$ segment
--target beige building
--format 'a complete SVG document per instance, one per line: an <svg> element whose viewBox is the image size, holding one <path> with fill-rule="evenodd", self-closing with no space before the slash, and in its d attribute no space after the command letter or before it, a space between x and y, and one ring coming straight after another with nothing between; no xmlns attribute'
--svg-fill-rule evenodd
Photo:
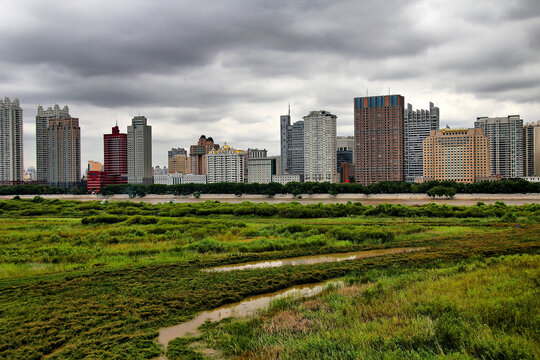
<svg viewBox="0 0 540 360"><path fill-rule="evenodd" d="M169 173L179 173L186 174L190 173L190 163L188 159L188 155L186 150L182 148L173 148L168 151L168 167Z"/></svg>
<svg viewBox="0 0 540 360"><path fill-rule="evenodd" d="M539 122L526 124L523 128L524 148L524 176L529 177L540 177L540 120Z"/></svg>
<svg viewBox="0 0 540 360"><path fill-rule="evenodd" d="M489 145L487 136L484 134L482 129L477 128L475 129L454 129L432 130L429 136L423 142L423 181L436 181L453 180L457 182L470 183L490 179Z"/></svg>
<svg viewBox="0 0 540 360"><path fill-rule="evenodd" d="M70 188L79 184L81 180L81 144L80 146L81 131L79 125L79 119L70 117L62 119L49 119L47 130L48 140L48 183L53 186L66 188Z"/></svg>
<svg viewBox="0 0 540 360"><path fill-rule="evenodd" d="M102 163L91 160L88 161L88 166L87 171L103 171L103 167Z"/></svg>

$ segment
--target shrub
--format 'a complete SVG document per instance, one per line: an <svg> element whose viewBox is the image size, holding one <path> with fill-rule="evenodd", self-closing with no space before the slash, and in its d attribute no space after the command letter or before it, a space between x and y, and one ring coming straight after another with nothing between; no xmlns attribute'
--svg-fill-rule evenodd
<svg viewBox="0 0 540 360"><path fill-rule="evenodd" d="M86 217L81 220L82 225L101 224L110 224L122 222L126 220L128 218L125 216L114 216L104 215L100 215L98 216Z"/></svg>

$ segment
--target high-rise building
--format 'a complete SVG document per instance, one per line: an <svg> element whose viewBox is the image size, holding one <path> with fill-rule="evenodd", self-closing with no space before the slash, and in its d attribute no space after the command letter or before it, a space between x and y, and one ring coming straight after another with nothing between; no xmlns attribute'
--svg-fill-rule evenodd
<svg viewBox="0 0 540 360"><path fill-rule="evenodd" d="M173 148L168 151L168 161L169 173L179 173L186 174L190 173L188 157L187 156L187 151L183 148Z"/></svg>
<svg viewBox="0 0 540 360"><path fill-rule="evenodd" d="M280 115L280 122L281 154L280 159L281 165L279 171L282 174L287 174L304 175L304 121L297 121L291 125L290 107L288 115Z"/></svg>
<svg viewBox="0 0 540 360"><path fill-rule="evenodd" d="M339 176L340 182L345 182L350 179L347 178L349 177L343 176L343 169L342 164L344 163L353 164L354 160L354 136L337 136L336 140L337 152L337 171Z"/></svg>
<svg viewBox="0 0 540 360"><path fill-rule="evenodd" d="M487 136L484 134L482 129L454 129L432 130L429 136L423 142L423 181L440 181L451 180L464 183L470 183L490 179L489 143Z"/></svg>
<svg viewBox="0 0 540 360"><path fill-rule="evenodd" d="M404 181L404 97L400 95L389 95L387 96L359 97L354 99L355 172L357 182L366 185L382 181Z"/></svg>
<svg viewBox="0 0 540 360"><path fill-rule="evenodd" d="M127 137L128 178L128 183L139 184L150 184L153 182L152 171L152 152L151 127L147 123L147 118L143 116L135 116L132 120L132 125L128 126Z"/></svg>
<svg viewBox="0 0 540 360"><path fill-rule="evenodd" d="M540 120L539 122L526 124L523 128L524 148L524 176L531 177L540 177Z"/></svg>
<svg viewBox="0 0 540 360"><path fill-rule="evenodd" d="M207 178L207 183L234 182L244 183L244 167L245 155L244 151L235 149L225 144L221 148L212 150L206 155L208 173Z"/></svg>
<svg viewBox="0 0 540 360"><path fill-rule="evenodd" d="M336 116L326 111L313 111L304 117L304 180L307 182L330 182L334 183L338 181L337 168L336 133Z"/></svg>
<svg viewBox="0 0 540 360"><path fill-rule="evenodd" d="M434 106L433 102L429 102L429 110L413 110L412 105L408 103L404 115L404 171L405 181L409 182L413 182L418 178L423 177L423 141L429 136L431 131L439 129L439 108Z"/></svg>
<svg viewBox="0 0 540 360"><path fill-rule="evenodd" d="M289 146L291 139L290 140L291 134L291 125L290 108L288 115L280 115L280 139L281 161L281 173L285 173L289 171L290 166L289 151Z"/></svg>
<svg viewBox="0 0 540 360"><path fill-rule="evenodd" d="M22 109L17 98L12 102L6 97L4 101L0 100L0 184L14 184L22 182L24 178L23 153Z"/></svg>
<svg viewBox="0 0 540 360"><path fill-rule="evenodd" d="M127 183L128 171L127 148L127 133L120 133L118 125L117 125L112 128L111 134L104 134L104 170L107 175L108 183L112 184Z"/></svg>
<svg viewBox="0 0 540 360"><path fill-rule="evenodd" d="M490 146L490 164L491 174L495 176L499 175L505 178L515 178L523 176L523 121L519 115L511 115L506 117L496 117L492 118L486 117L478 117L475 122L475 128L482 129L488 138Z"/></svg>
<svg viewBox="0 0 540 360"><path fill-rule="evenodd" d="M48 158L49 151L48 136L49 119L70 119L69 109L67 105L60 109L59 105L55 103L54 108L49 107L45 111L41 105L38 106L36 118L36 178L38 182L47 183L49 179L48 174L49 159Z"/></svg>
<svg viewBox="0 0 540 360"><path fill-rule="evenodd" d="M49 165L47 170L48 178L49 185L65 188L69 188L80 185L81 177L81 147L80 143L81 133L78 118L69 117L60 119L50 118L47 129L47 138L48 152L47 156Z"/></svg>
<svg viewBox="0 0 540 360"><path fill-rule="evenodd" d="M207 171L206 164L207 164L206 157L208 153L212 150L216 150L220 149L219 145L214 143L213 137L206 138L206 135L201 135L196 145L190 145L190 161L191 173L198 175L206 175Z"/></svg>

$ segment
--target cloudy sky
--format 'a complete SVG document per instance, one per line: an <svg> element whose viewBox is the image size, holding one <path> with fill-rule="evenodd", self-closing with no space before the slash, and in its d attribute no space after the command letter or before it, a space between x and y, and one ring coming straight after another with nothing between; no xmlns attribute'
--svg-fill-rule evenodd
<svg viewBox="0 0 540 360"><path fill-rule="evenodd" d="M472 127L476 116L503 116L520 113L525 122L540 120L540 0L440 0L328 1L308 0L138 1L93 0L89 1L20 0L4 2L0 14L0 97L20 98L24 114L25 167L35 164L35 118L37 106L68 105L72 116L80 118L82 137L82 163L84 168L88 160L103 161L102 133L108 133L117 120L124 133L134 115L145 115L153 128L153 164L166 165L168 148L190 146L203 134L240 149L251 147L267 148L272 155L279 153L279 115L286 113L290 101L293 121L301 120L310 110L326 110L338 115L338 135L353 135L353 97L367 95L401 94L415 108L427 108L430 100L441 108L441 126Z"/></svg>

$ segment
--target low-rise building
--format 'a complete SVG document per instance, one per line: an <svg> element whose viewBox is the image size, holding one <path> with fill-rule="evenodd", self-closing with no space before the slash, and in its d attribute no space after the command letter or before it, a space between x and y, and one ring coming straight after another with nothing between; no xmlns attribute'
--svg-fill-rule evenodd
<svg viewBox="0 0 540 360"><path fill-rule="evenodd" d="M303 182L304 180L303 175L293 174L284 174L280 175L273 175L272 178L272 182L281 183L279 184L285 185L290 182Z"/></svg>

